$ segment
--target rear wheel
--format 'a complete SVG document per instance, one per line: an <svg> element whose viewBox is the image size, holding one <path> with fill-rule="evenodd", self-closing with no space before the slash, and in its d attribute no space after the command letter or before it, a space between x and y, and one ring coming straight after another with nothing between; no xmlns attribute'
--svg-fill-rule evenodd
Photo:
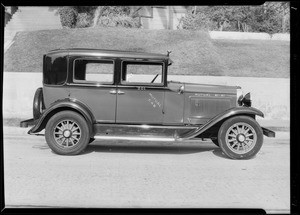
<svg viewBox="0 0 300 215"><path fill-rule="evenodd" d="M222 125L219 130L218 135L218 140L220 147L225 154L229 157L233 159L248 159L256 155L262 146L263 142L263 133L261 128L257 122L253 118L246 116L238 116L227 119Z"/></svg>
<svg viewBox="0 0 300 215"><path fill-rule="evenodd" d="M81 153L85 149L89 142L90 138L89 130L88 125L85 119L79 114L75 112L71 111L63 111L58 113L51 117L46 126L45 137L48 145L55 153L63 155L75 155Z"/></svg>

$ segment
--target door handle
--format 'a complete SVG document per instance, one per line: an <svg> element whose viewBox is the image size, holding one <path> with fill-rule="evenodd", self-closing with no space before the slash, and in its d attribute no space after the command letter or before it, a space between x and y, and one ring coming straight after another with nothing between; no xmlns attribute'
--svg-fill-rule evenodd
<svg viewBox="0 0 300 215"><path fill-rule="evenodd" d="M112 90L108 92L111 94L116 94L118 92L116 90Z"/></svg>
<svg viewBox="0 0 300 215"><path fill-rule="evenodd" d="M125 92L118 90L117 94L118 92L118 95L125 94Z"/></svg>
<svg viewBox="0 0 300 215"><path fill-rule="evenodd" d="M178 94L182 94L184 91L184 85L182 85L178 90Z"/></svg>

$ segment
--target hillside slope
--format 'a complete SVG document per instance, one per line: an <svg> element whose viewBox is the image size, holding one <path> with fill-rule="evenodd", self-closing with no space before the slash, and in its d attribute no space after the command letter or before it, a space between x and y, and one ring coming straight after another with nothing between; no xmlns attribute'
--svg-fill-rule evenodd
<svg viewBox="0 0 300 215"><path fill-rule="evenodd" d="M50 50L60 48L91 48L142 51L144 52L163 53L167 53L167 50L172 50L171 57L174 62L170 70L170 74L203 75L214 75L268 77L289 77L289 43L285 42L276 42L265 46L255 41L246 43L227 41L212 41L207 32L178 30L174 31L168 30L122 29L124 28L88 28L84 29L72 29L50 30L31 32L21 32L16 35L14 43L5 55L4 62L4 71L11 72L42 72L42 56ZM273 74L269 72L274 70L273 66L277 64L272 62L280 63L280 70ZM281 50L277 54L273 54L274 50ZM263 52L263 57L259 56ZM268 71L266 74L262 71ZM267 56L272 53L271 57Z"/></svg>

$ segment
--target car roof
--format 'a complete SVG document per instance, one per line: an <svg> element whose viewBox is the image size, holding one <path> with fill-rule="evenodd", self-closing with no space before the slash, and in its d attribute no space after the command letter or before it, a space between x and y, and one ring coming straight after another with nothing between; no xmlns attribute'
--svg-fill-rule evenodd
<svg viewBox="0 0 300 215"><path fill-rule="evenodd" d="M70 48L68 49L59 49L51 50L47 55L55 54L70 55L78 56L79 55L95 57L99 56L99 57L103 56L108 57L115 57L120 58L124 57L129 58L134 58L155 59L169 59L169 56L166 54L161 54L151 53L132 51L111 50L105 49L98 49L78 48Z"/></svg>

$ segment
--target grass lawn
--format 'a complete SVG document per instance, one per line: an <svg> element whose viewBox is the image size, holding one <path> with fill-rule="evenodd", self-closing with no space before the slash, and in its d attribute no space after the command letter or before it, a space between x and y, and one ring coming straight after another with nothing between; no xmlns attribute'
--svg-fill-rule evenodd
<svg viewBox="0 0 300 215"><path fill-rule="evenodd" d="M217 49L220 56L224 63L225 67L226 74L232 74L229 76L246 76L267 77L282 78L286 78L290 77L289 71L290 69L290 47L289 42L283 41L254 40L213 40L213 44Z"/></svg>
<svg viewBox="0 0 300 215"><path fill-rule="evenodd" d="M178 30L157 30L135 29L113 28L87 28L85 29L69 29L47 30L32 32L21 32L16 35L14 44L10 48L5 54L4 59L4 71L11 72L42 72L42 56L50 50L60 48L91 48L142 51L142 52L167 53L167 50L171 50L171 58L174 62L170 69L170 74L199 75L228 76L272 77L281 78L289 78L289 42L279 41L260 41L254 40L250 41L226 40L211 40L207 32Z"/></svg>

